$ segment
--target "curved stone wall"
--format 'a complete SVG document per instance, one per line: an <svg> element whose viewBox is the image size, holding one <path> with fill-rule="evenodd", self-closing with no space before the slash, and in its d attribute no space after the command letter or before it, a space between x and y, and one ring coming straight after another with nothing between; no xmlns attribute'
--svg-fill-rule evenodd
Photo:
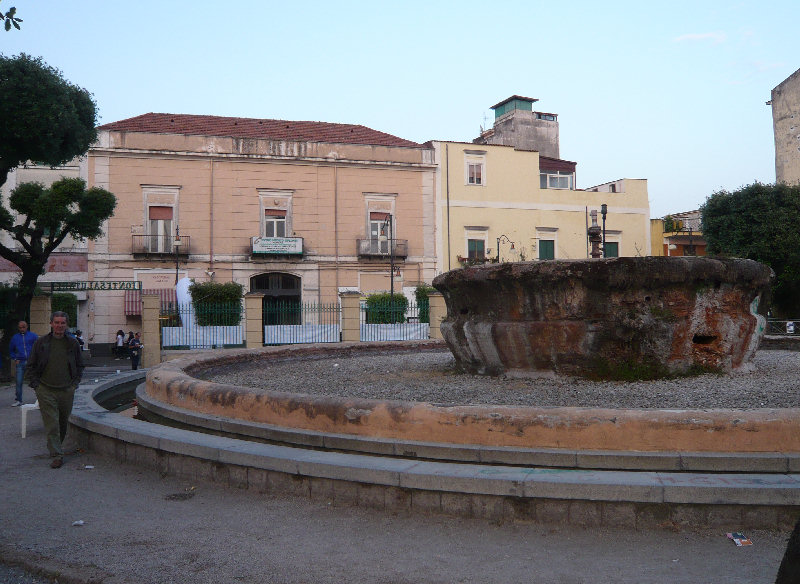
<svg viewBox="0 0 800 584"><path fill-rule="evenodd" d="M602 378L622 379L638 377L653 378L669 375L747 368L764 333L766 320L758 314L759 302L768 289L772 273L769 266L743 259L643 257L497 264L450 271L437 277L432 283L444 296L449 312L440 329L458 364L470 373L489 374L513 373L528 374L545 372Z"/></svg>
<svg viewBox="0 0 800 584"><path fill-rule="evenodd" d="M800 452L800 409L718 410L623 410L580 408L546 408L495 406L469 406L441 407L427 403L319 397L281 392L279 379L266 380L264 389L247 388L204 381L191 376L216 366L256 359L302 359L309 356L342 358L351 353L405 349L415 351L442 347L439 342L407 342L387 344L346 343L337 345L279 347L203 354L161 364L151 369L147 376L147 394L153 399L189 410L246 421L321 432L429 442L499 446L601 450L695 452Z"/></svg>

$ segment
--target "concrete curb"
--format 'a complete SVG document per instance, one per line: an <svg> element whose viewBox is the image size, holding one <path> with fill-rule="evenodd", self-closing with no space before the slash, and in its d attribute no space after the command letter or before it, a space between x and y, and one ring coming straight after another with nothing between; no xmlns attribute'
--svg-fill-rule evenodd
<svg viewBox="0 0 800 584"><path fill-rule="evenodd" d="M348 452L444 461L519 466L536 466L578 469L713 472L785 473L800 472L800 454L775 452L759 453L606 451L570 449L501 447L427 442L397 439L389 439L297 429L209 414L204 415L150 398L142 384L136 392L139 409L187 429L196 428L231 437L245 437L297 446Z"/></svg>
<svg viewBox="0 0 800 584"><path fill-rule="evenodd" d="M800 510L800 474L711 474L680 472L622 471L520 467L411 460L401 458L313 450L245 441L151 424L102 410L93 397L119 383L143 378L143 372L129 372L95 384L83 384L76 393L72 422L78 432L81 446L124 462L142 465L170 475L218 482L237 487L262 491L282 490L311 497L328 497L370 507L430 511L500 519L532 519L544 521L564 521L584 525L596 524L644 527L670 522L713 527L719 522L734 519L742 527L781 529L791 526Z"/></svg>

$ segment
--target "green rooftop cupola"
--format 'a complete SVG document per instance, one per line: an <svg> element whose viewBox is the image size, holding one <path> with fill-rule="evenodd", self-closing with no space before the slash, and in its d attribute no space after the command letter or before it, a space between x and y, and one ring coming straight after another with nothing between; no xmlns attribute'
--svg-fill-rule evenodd
<svg viewBox="0 0 800 584"><path fill-rule="evenodd" d="M514 110L526 111L531 112L532 110L532 104L539 99L525 97L517 95L514 95L506 99L491 107L495 112L495 120L506 114Z"/></svg>

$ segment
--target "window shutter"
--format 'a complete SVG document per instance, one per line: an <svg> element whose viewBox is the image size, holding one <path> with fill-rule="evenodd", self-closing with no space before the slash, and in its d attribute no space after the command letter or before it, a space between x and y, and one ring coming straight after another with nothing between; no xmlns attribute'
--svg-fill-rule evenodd
<svg viewBox="0 0 800 584"><path fill-rule="evenodd" d="M151 206L148 208L149 220L173 220L173 208L168 206Z"/></svg>

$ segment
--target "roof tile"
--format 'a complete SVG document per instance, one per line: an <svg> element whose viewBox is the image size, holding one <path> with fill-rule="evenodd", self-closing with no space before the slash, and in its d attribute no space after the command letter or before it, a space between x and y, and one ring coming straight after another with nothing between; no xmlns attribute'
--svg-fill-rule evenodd
<svg viewBox="0 0 800 584"><path fill-rule="evenodd" d="M102 125L97 129L112 131L234 137L294 141L336 143L401 147L422 148L420 144L359 125L306 121L295 121L243 118L184 114L148 113L142 115Z"/></svg>

